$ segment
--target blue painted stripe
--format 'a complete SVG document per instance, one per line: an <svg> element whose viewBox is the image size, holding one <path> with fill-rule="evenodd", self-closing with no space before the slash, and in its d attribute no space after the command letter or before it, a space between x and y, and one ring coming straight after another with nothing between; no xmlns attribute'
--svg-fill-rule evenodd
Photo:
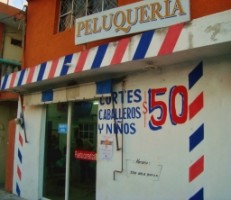
<svg viewBox="0 0 231 200"><path fill-rule="evenodd" d="M144 58L146 54L152 39L154 34L154 33L153 29L152 31L148 31L143 33L142 35L139 43L133 58L133 60L136 60Z"/></svg>
<svg viewBox="0 0 231 200"><path fill-rule="evenodd" d="M190 139L189 145L190 143L189 150L191 151L204 140L204 124L203 124L190 136L189 141Z"/></svg>
<svg viewBox="0 0 231 200"><path fill-rule="evenodd" d="M38 74L37 81L39 81L43 80L43 76L45 72L46 66L47 63L42 63L40 66L39 73Z"/></svg>
<svg viewBox="0 0 231 200"><path fill-rule="evenodd" d="M8 75L5 75L3 79L2 86L1 84L1 89L5 89L6 87L6 86L8 79Z"/></svg>
<svg viewBox="0 0 231 200"><path fill-rule="evenodd" d="M20 73L20 74L17 86L21 86L22 84L25 73L26 69L23 69Z"/></svg>
<svg viewBox="0 0 231 200"><path fill-rule="evenodd" d="M203 188L201 189L193 196L188 200L204 200L204 189Z"/></svg>
<svg viewBox="0 0 231 200"><path fill-rule="evenodd" d="M16 192L19 197L21 196L21 191L19 186L17 182L16 185Z"/></svg>
<svg viewBox="0 0 231 200"><path fill-rule="evenodd" d="M42 97L41 101L44 102L53 101L53 99L54 93L52 89L49 90L43 91L42 92Z"/></svg>
<svg viewBox="0 0 231 200"><path fill-rule="evenodd" d="M66 65L67 63L71 63L73 55L74 54L70 54L70 55L65 56L64 62L60 73L60 76L63 76L67 74L68 70L69 67L71 67Z"/></svg>
<svg viewBox="0 0 231 200"><path fill-rule="evenodd" d="M111 80L99 81L101 82L96 82L96 94L111 94L112 90L112 80L110 79Z"/></svg>
<svg viewBox="0 0 231 200"><path fill-rule="evenodd" d="M99 68L100 67L106 52L107 48L108 48L108 44L103 45L99 46L94 60L91 67L93 69Z"/></svg>
<svg viewBox="0 0 231 200"><path fill-rule="evenodd" d="M191 89L203 75L203 62L199 63L197 67L189 74L189 89Z"/></svg>
<svg viewBox="0 0 231 200"><path fill-rule="evenodd" d="M20 150L18 148L18 157L20 161L21 164L22 162L22 155Z"/></svg>

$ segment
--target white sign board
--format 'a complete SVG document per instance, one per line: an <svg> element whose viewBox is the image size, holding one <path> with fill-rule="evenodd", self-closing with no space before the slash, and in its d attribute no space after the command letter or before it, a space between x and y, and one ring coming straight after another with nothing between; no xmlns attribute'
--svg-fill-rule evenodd
<svg viewBox="0 0 231 200"><path fill-rule="evenodd" d="M135 3L129 5L112 9L95 14L76 19L75 24L75 43L76 45L113 37L125 35L140 32L166 27L176 24L188 21L190 20L190 9L189 0L148 0Z"/></svg>
<svg viewBox="0 0 231 200"><path fill-rule="evenodd" d="M112 136L104 136L100 141L100 156L101 160L111 160L113 156L113 141Z"/></svg>

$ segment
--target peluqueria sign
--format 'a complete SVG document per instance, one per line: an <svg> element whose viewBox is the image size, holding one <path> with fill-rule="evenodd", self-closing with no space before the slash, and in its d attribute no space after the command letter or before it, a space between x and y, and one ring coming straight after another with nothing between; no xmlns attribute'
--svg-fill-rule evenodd
<svg viewBox="0 0 231 200"><path fill-rule="evenodd" d="M75 24L75 43L76 45L98 40L135 33L161 28L188 21L190 20L190 9L189 0L147 0L136 3L131 4L127 6L120 7L76 19Z"/></svg>

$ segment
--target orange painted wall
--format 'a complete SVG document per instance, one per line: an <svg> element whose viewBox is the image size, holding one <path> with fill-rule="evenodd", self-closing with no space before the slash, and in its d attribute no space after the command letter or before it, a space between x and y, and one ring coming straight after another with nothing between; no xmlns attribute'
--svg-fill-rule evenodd
<svg viewBox="0 0 231 200"><path fill-rule="evenodd" d="M14 157L14 153L15 137L16 125L15 120L12 120L8 122L8 127L7 144L7 150L6 155L7 153L6 160L6 168L5 185L5 190L8 192L12 192L13 188L13 179Z"/></svg>
<svg viewBox="0 0 231 200"><path fill-rule="evenodd" d="M29 0L27 15L26 43L25 47L23 67L32 67L36 65L65 55L84 50L86 48L90 48L107 42L110 40L106 40L87 44L88 45L74 45L74 27L58 34L56 30L57 25L59 2L61 0ZM226 10L231 9L231 0L191 0L191 18L193 19L201 17L207 15ZM118 0L118 4L122 5L139 1L140 0Z"/></svg>

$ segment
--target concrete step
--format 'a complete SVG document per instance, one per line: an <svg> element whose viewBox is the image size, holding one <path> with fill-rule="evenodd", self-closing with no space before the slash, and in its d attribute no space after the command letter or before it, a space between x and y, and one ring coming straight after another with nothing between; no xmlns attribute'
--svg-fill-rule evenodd
<svg viewBox="0 0 231 200"><path fill-rule="evenodd" d="M19 197L13 194L7 192L3 190L0 190L0 200L26 200L24 199Z"/></svg>

